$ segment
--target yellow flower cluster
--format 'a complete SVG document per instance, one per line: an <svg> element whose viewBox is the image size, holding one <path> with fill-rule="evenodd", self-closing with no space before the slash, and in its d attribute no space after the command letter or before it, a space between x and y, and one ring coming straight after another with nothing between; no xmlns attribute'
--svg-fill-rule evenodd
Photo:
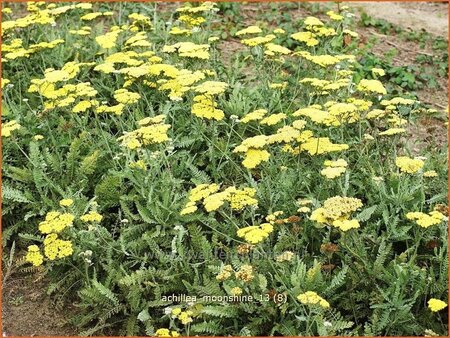
<svg viewBox="0 0 450 338"><path fill-rule="evenodd" d="M402 134L406 132L406 129L402 128L390 128L384 131L379 133L380 136L390 136L395 135Z"/></svg>
<svg viewBox="0 0 450 338"><path fill-rule="evenodd" d="M292 126L287 125L283 127L278 129L276 133L268 136L267 139L267 144L282 143L288 143L293 141L297 139L300 135L300 130L303 129L306 124L306 122L302 120L297 120L292 123Z"/></svg>
<svg viewBox="0 0 450 338"><path fill-rule="evenodd" d="M252 34L257 34L262 33L262 30L257 26L253 25L243 29L242 29L236 32L235 35L238 36Z"/></svg>
<svg viewBox="0 0 450 338"><path fill-rule="evenodd" d="M12 132L21 128L21 126L16 120L12 120L4 124L2 124L1 133L2 133L2 137L4 137L6 138L11 136L11 132Z"/></svg>
<svg viewBox="0 0 450 338"><path fill-rule="evenodd" d="M174 308L171 313L173 317L178 319L179 320L180 320L183 325L186 325L192 322L193 320L192 318L193 312L189 310L184 311L183 312L181 308Z"/></svg>
<svg viewBox="0 0 450 338"><path fill-rule="evenodd" d="M427 228L433 225L439 224L440 223L445 219L445 215L438 211L434 210L435 211L432 211L428 214L421 212L410 212L406 214L406 218L410 220L415 220L416 224L422 227Z"/></svg>
<svg viewBox="0 0 450 338"><path fill-rule="evenodd" d="M325 68L331 66L333 66L346 59L350 60L348 61L353 61L352 55L341 55L335 56L324 54L326 55L313 55L309 52L305 51L301 51L293 53L313 63Z"/></svg>
<svg viewBox="0 0 450 338"><path fill-rule="evenodd" d="M307 292L301 294L297 296L297 299L303 304L308 305L312 305L317 304L324 308L328 308L331 306L330 305L325 299L320 296L315 292L311 291L307 291Z"/></svg>
<svg viewBox="0 0 450 338"><path fill-rule="evenodd" d="M47 49L52 49L61 44L64 43L64 39L57 39L52 41L46 42L41 42L37 44L33 44L26 48L23 47L23 39L14 39L8 44L2 45L3 58L2 61L4 62L8 62L8 60L13 60L24 57L28 58L31 55L39 51Z"/></svg>
<svg viewBox="0 0 450 338"><path fill-rule="evenodd" d="M335 91L343 88L347 88L351 82L351 78L340 78L334 81L330 81L322 79L314 78L305 78L301 80L298 83L310 85L313 88L315 93L319 95L328 95L331 91Z"/></svg>
<svg viewBox="0 0 450 338"><path fill-rule="evenodd" d="M338 228L344 232L354 228L359 228L359 223L357 219L349 220L351 213L357 210L363 206L361 200L355 198L336 196L335 197L329 198L324 202L322 207L316 209L311 213L310 219L319 223L331 225Z"/></svg>
<svg viewBox="0 0 450 338"><path fill-rule="evenodd" d="M180 57L195 58L206 60L210 58L209 48L211 47L207 44L196 44L192 42L179 42L173 45L167 45L163 47L162 51L166 53L177 53Z"/></svg>
<svg viewBox="0 0 450 338"><path fill-rule="evenodd" d="M321 170L321 174L329 179L333 179L342 175L346 170L348 164L345 160L341 159L339 159L335 161L325 161L324 164L326 168Z"/></svg>
<svg viewBox="0 0 450 338"><path fill-rule="evenodd" d="M348 144L335 144L330 141L328 137L320 138L311 137L307 139L304 143L300 145L300 151L307 151L310 155L314 155L340 151L348 149Z"/></svg>
<svg viewBox="0 0 450 338"><path fill-rule="evenodd" d="M307 31L304 32L298 32L291 35L291 38L297 41L305 43L308 46L314 46L320 43L318 39L316 39L316 35L314 33Z"/></svg>
<svg viewBox="0 0 450 338"><path fill-rule="evenodd" d="M137 149L148 145L155 144L159 144L170 140L167 133L171 126L163 123L165 116L163 115L159 115L152 118L147 118L143 119L138 122L141 127L118 138L119 141L122 141L122 145L130 149Z"/></svg>
<svg viewBox="0 0 450 338"><path fill-rule="evenodd" d="M91 21L99 17L106 16L104 17L111 16L115 13L108 11L106 12L95 12L89 13L79 18L84 21Z"/></svg>
<svg viewBox="0 0 450 338"><path fill-rule="evenodd" d="M229 279L234 271L231 265L225 265L221 270L217 276L216 277L217 280L222 281Z"/></svg>
<svg viewBox="0 0 450 338"><path fill-rule="evenodd" d="M382 100L380 103L381 105L386 106L408 105L412 105L417 102L416 101L411 99L408 99L400 97L395 97L389 100Z"/></svg>
<svg viewBox="0 0 450 338"><path fill-rule="evenodd" d="M215 3L211 2L205 2L197 6L193 7L189 4L184 6L177 9L177 13L178 12L183 14L178 17L178 21L185 25L188 29L180 29L177 27L180 31L183 30L191 32L194 31L192 28L196 28L207 20L200 14L205 14L209 12L217 10Z"/></svg>
<svg viewBox="0 0 450 338"><path fill-rule="evenodd" d="M161 79L156 82L159 84L159 91L170 90L169 98L174 101L178 101L182 100L184 94L191 89L191 86L197 82L205 78L205 74L201 71L197 71L193 72L185 69L179 70L175 69L175 73L172 78L166 79Z"/></svg>
<svg viewBox="0 0 450 338"><path fill-rule="evenodd" d="M75 202L71 199L63 199L59 202L60 206L65 207L69 207Z"/></svg>
<svg viewBox="0 0 450 338"><path fill-rule="evenodd" d="M325 14L329 16L331 20L336 21L341 21L345 18L342 15L338 14L333 11L327 11L329 12L325 12L327 13Z"/></svg>
<svg viewBox="0 0 450 338"><path fill-rule="evenodd" d="M103 218L103 216L98 213L94 211L90 211L90 212L86 214L81 216L80 219L81 221L85 222L100 223Z"/></svg>
<svg viewBox="0 0 450 338"><path fill-rule="evenodd" d="M330 101L325 104L326 110L322 110L322 106L318 105L314 105L306 108L301 108L294 112L293 115L294 117L301 116L305 116L311 119L314 123L327 125L328 126L339 126L344 123L353 123L359 120L360 116L358 111L361 110L355 103L341 103Z"/></svg>
<svg viewBox="0 0 450 338"><path fill-rule="evenodd" d="M242 294L243 292L243 290L239 287L234 287L230 289L230 291L231 295L236 296L238 296Z"/></svg>
<svg viewBox="0 0 450 338"><path fill-rule="evenodd" d="M371 71L373 75L383 76L385 75L385 71L383 69L379 68L372 68Z"/></svg>
<svg viewBox="0 0 450 338"><path fill-rule="evenodd" d="M228 85L227 83L218 81L206 81L201 84L192 88L198 93L199 93L207 95L216 95L224 93Z"/></svg>
<svg viewBox="0 0 450 338"><path fill-rule="evenodd" d="M401 172L412 174L416 173L423 168L424 164L424 161L420 159L414 159L404 156L400 156L396 158L395 162L396 166L400 169Z"/></svg>
<svg viewBox="0 0 450 338"><path fill-rule="evenodd" d="M244 141L232 151L235 153L245 153L245 158L242 163L246 168L252 169L264 161L269 161L270 153L262 148L268 143L268 137L264 135L259 135L242 140Z"/></svg>
<svg viewBox="0 0 450 338"><path fill-rule="evenodd" d="M75 216L69 213L60 214L62 213L56 211L52 211L46 214L45 220L39 223L39 231L44 234L59 233L69 226L72 226Z"/></svg>
<svg viewBox="0 0 450 338"><path fill-rule="evenodd" d="M382 83L378 80L374 80L362 79L359 83L356 88L357 90L362 92L366 92L384 95L388 93Z"/></svg>
<svg viewBox="0 0 450 338"><path fill-rule="evenodd" d="M205 210L209 212L214 211L221 207L227 200L230 204L230 207L234 210L241 210L247 206L257 206L258 201L254 197L256 193L256 190L252 188L245 188L240 190L233 186L227 188L219 193L219 186L216 184L206 185L208 184L201 184L192 189L189 193L188 202L180 213L182 215L190 214L196 211L198 208L196 204L198 202L202 202Z"/></svg>
<svg viewBox="0 0 450 338"><path fill-rule="evenodd" d="M273 226L269 223L263 223L263 224L256 226L250 226L243 228L239 229L237 232L237 236L241 238L243 238L248 242L252 244L256 244L262 241L269 236L270 233L273 232Z"/></svg>
<svg viewBox="0 0 450 338"><path fill-rule="evenodd" d="M1 89L5 88L4 87L10 83L10 80L5 78L1 78Z"/></svg>
<svg viewBox="0 0 450 338"><path fill-rule="evenodd" d="M116 43L118 39L119 35L124 31L122 29L116 26L110 27L110 31L103 35L100 35L95 38L95 41L99 44L101 48L108 49L110 49L116 47Z"/></svg>
<svg viewBox="0 0 450 338"><path fill-rule="evenodd" d="M32 246L28 246L28 251L25 257L25 260L30 263L34 265L32 266L39 266L43 264L44 258L40 251L39 247L36 245L30 245Z"/></svg>
<svg viewBox="0 0 450 338"><path fill-rule="evenodd" d="M57 234L53 233L48 235L44 240L44 251L45 257L51 260L60 259L72 255L73 252L72 243L71 241L62 240L58 238Z"/></svg>
<svg viewBox="0 0 450 338"><path fill-rule="evenodd" d="M201 94L194 97L194 103L191 110L192 114L199 117L209 119L221 120L225 117L223 111L217 108L217 103L215 102L214 95L223 94L228 85L226 83L217 81L206 81L201 84L193 88L196 92Z"/></svg>
<svg viewBox="0 0 450 338"><path fill-rule="evenodd" d="M183 23L189 27L195 27L199 26L203 23L206 22L206 19L200 16L196 17L194 17L190 15L183 15L179 16L178 20Z"/></svg>
<svg viewBox="0 0 450 338"><path fill-rule="evenodd" d="M291 261L294 257L295 256L293 252L289 251L284 251L284 252L277 256L275 259L277 262L282 262Z"/></svg>
<svg viewBox="0 0 450 338"><path fill-rule="evenodd" d="M267 44L276 38L276 36L272 34L268 34L268 35L250 38L240 40L241 43L250 47L254 47L256 46L263 45Z"/></svg>
<svg viewBox="0 0 450 338"><path fill-rule="evenodd" d="M436 171L434 170L431 170L427 171L423 173L423 177L431 178L432 177L437 177L438 175Z"/></svg>
<svg viewBox="0 0 450 338"><path fill-rule="evenodd" d="M164 328L160 328L156 330L155 335L158 337L178 337L181 335L176 331L171 331L168 329Z"/></svg>
<svg viewBox="0 0 450 338"><path fill-rule="evenodd" d="M119 103L126 104L130 104L135 103L141 98L140 94L136 93L129 92L127 89L121 88L123 89L119 89L114 92L114 97Z"/></svg>
<svg viewBox="0 0 450 338"><path fill-rule="evenodd" d="M93 65L90 63L86 63L68 62L60 70L50 69L45 69L44 79L32 79L28 92L33 93L37 93L45 98L44 107L47 110L53 109L57 107L63 108L74 104L77 100L88 101L86 98L96 97L97 91L93 88L89 82L83 82L75 84L65 84L57 89L57 84L61 82L65 82L76 77L80 73L81 67ZM83 104L77 106L74 112L80 112L85 110L92 106L98 105L97 100L92 100L82 110Z"/></svg>
<svg viewBox="0 0 450 338"><path fill-rule="evenodd" d="M272 56L287 55L291 53L291 52L292 51L287 48L277 44L272 43L268 43L264 45L265 52L264 50L264 53L265 55Z"/></svg>
<svg viewBox="0 0 450 338"><path fill-rule="evenodd" d="M447 303L438 299L432 298L428 301L428 308L433 312L437 312L447 307Z"/></svg>
<svg viewBox="0 0 450 338"><path fill-rule="evenodd" d="M261 120L260 123L262 125L267 125L269 126L274 125L278 123L287 117L287 115L283 113L279 113L277 114L273 114L266 117Z"/></svg>
<svg viewBox="0 0 450 338"><path fill-rule="evenodd" d="M258 109L246 114L241 120L240 118L240 122L245 123L247 123L251 121L255 121L260 120L267 114L267 110L263 109Z"/></svg>
<svg viewBox="0 0 450 338"><path fill-rule="evenodd" d="M243 264L237 272L235 272L235 276L238 280L242 280L244 282L249 282L253 280L254 278L253 269L254 268L250 265L245 264L244 266Z"/></svg>
<svg viewBox="0 0 450 338"><path fill-rule="evenodd" d="M32 4L34 7L31 14L22 17L15 20L11 20L2 22L2 36L4 36L14 29L26 28L32 25L53 25L56 23L55 20L58 16L65 13L70 10L77 9L91 9L93 4L87 3L80 3L78 4L68 5L59 7L55 7L54 4L48 4L46 9L42 9L37 5ZM44 2L40 2L41 5L46 3ZM32 7L27 8L30 10Z"/></svg>
<svg viewBox="0 0 450 338"><path fill-rule="evenodd" d="M291 36L294 40L305 43L308 47L319 45L319 37L324 37L333 36L337 34L335 30L330 27L326 27L322 21L315 17L308 16L304 21L306 31L294 33ZM332 15L331 19L334 20L341 16L329 10L330 15Z"/></svg>
<svg viewBox="0 0 450 338"><path fill-rule="evenodd" d="M230 194L228 198L230 205L233 210L242 210L244 207L253 205L257 205L257 201L254 197L256 193L256 190L252 188L245 188L241 190L235 189L231 189L229 190Z"/></svg>
<svg viewBox="0 0 450 338"><path fill-rule="evenodd" d="M219 121L223 119L224 115L223 111L217 108L217 104L214 99L213 95L198 95L194 97L194 103L191 110L192 114L196 116L201 118L212 119Z"/></svg>

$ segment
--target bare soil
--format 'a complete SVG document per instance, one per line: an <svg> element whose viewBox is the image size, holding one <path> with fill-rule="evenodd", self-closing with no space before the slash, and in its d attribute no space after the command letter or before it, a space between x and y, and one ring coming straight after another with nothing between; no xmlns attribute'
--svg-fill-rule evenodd
<svg viewBox="0 0 450 338"><path fill-rule="evenodd" d="M346 2L345 4L351 7L362 10L373 17L386 20L405 29L409 29L417 31L424 30L437 36L448 36L448 3L444 2L377 2L374 1L370 2Z"/></svg>
<svg viewBox="0 0 450 338"><path fill-rule="evenodd" d="M48 283L42 274L38 273L30 274L21 274L17 273L10 276L3 285L2 312L3 336L70 336L77 335L76 331L68 322L70 315L74 313L74 309L69 307L56 304L54 300L48 296L45 292Z"/></svg>

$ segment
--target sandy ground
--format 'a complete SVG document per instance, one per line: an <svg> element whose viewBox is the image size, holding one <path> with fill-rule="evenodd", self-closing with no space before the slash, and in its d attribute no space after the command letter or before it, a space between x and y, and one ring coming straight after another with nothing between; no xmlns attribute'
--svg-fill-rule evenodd
<svg viewBox="0 0 450 338"><path fill-rule="evenodd" d="M440 36L448 36L448 3L437 3L423 2L409 3L393 2L346 2L345 4L352 7L363 10L369 15L380 19L384 19L392 23L400 26L406 29L417 30L424 30L432 34Z"/></svg>

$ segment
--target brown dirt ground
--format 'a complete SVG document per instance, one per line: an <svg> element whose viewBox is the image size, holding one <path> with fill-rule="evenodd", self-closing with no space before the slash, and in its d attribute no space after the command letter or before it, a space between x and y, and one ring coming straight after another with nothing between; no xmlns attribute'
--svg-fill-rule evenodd
<svg viewBox="0 0 450 338"><path fill-rule="evenodd" d="M354 8L356 16L359 17L362 11L373 17L386 20L393 24L398 26L407 31L426 31L434 36L448 38L448 3L432 3L428 2L408 3L382 2L351 2L345 3ZM447 128L442 119L446 117L444 111L448 104L448 80L445 76L437 79L441 89L422 88L416 92L419 100L435 109L442 111L441 118L425 117L418 119L417 123L408 127L408 142L413 144L413 149L417 154L429 144L434 144L439 147L445 147L447 143ZM395 49L398 53L393 59L394 66L405 66L415 64L417 55L422 54L434 56L436 52L431 47L431 40L422 49L417 42L405 40L394 34L390 35L381 34L372 27L360 27L358 31L363 41L372 36L377 37L377 43L373 46L372 51L376 56L382 56L391 49Z"/></svg>
<svg viewBox="0 0 450 338"><path fill-rule="evenodd" d="M405 29L418 30L424 30L437 36L448 36L448 3L428 2L403 3L401 2L346 2L345 4L354 8L363 10L368 14L373 17L386 20Z"/></svg>
<svg viewBox="0 0 450 338"><path fill-rule="evenodd" d="M32 274L22 273L16 271L7 278L3 286L2 303L3 303L2 312L3 336L65 336L76 335L76 331L68 322L68 317L74 313L74 309L58 304L45 293L47 282L43 275L38 272Z"/></svg>
<svg viewBox="0 0 450 338"><path fill-rule="evenodd" d="M361 10L373 17L386 20L408 31L426 31L437 37L441 37L448 38L448 3L406 3L384 2L360 2L356 3L345 3L356 9L356 14L359 18ZM431 49L432 40L428 42L423 49L415 42L402 39L396 35L389 35L381 34L371 27L363 27L358 30L364 40L371 36L375 36L379 39L371 51L376 55L381 56L391 49L395 49L397 53L393 60L395 66L403 66L415 64L416 56L420 54L434 56L436 52ZM432 105L437 109L445 109L448 104L448 97L447 90L440 90L425 88L417 92L419 99L424 103ZM447 78L441 78L437 80L442 88L448 88Z"/></svg>
<svg viewBox="0 0 450 338"><path fill-rule="evenodd" d="M77 335L76 330L68 324L67 320L70 314L75 313L73 308L63 308L59 306L44 292L47 283L41 275L37 274L24 275L19 273L13 273L3 286L3 302L2 315L4 336L50 336L54 335L62 336ZM384 19L405 29L419 30L423 29L437 36L447 37L448 28L447 9L448 4L438 3L425 3L357 2L359 3L346 3L355 8L360 8L372 16ZM394 47L399 52L393 60L397 65L413 64L417 53L433 53L428 49L420 49L417 43L405 41L394 35L384 35L379 33L373 28L361 28L357 31L364 37L374 35L379 36L379 41L374 47L373 52L381 56ZM419 120L417 124L410 128L409 133L415 139L425 140L430 137L439 144L444 145L447 140L447 130L442 120L427 117ZM418 92L420 99L424 102L429 103L439 109L447 107L447 91L425 90ZM232 39L221 44L219 48L230 56L241 48L241 44ZM243 17L251 21L254 16L253 4L243 5L242 11ZM439 79L443 88L447 88L447 79ZM296 14L303 16L307 12L301 7Z"/></svg>

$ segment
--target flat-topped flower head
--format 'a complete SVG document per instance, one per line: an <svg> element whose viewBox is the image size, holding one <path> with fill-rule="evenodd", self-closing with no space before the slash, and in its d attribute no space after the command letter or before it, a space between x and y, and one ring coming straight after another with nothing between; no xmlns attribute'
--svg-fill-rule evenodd
<svg viewBox="0 0 450 338"><path fill-rule="evenodd" d="M420 159L415 158L415 159L407 157L408 156L400 156L396 158L395 162L396 166L400 169L401 172L405 173L412 174L416 173L422 169L424 165L424 161Z"/></svg>

